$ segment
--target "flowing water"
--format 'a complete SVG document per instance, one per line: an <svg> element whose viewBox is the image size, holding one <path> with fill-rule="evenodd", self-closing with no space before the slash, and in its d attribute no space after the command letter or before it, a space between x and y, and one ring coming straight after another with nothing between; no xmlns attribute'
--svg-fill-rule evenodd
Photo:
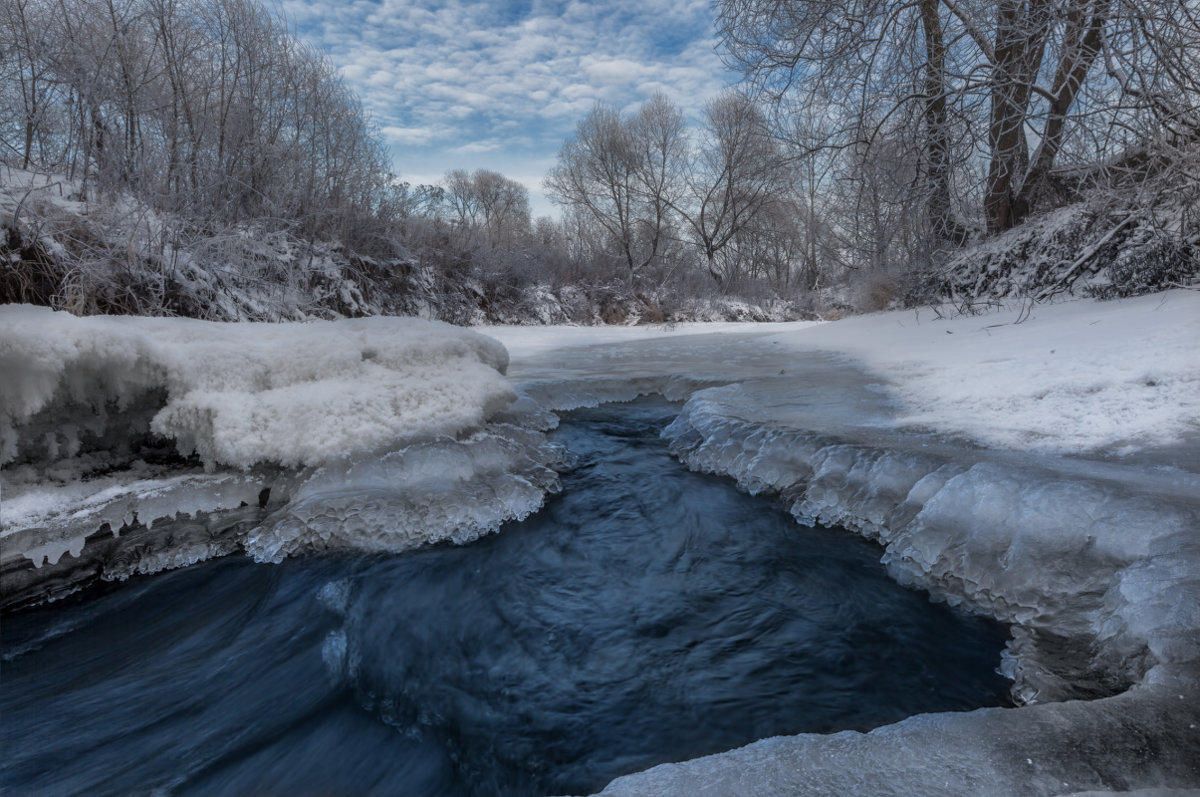
<svg viewBox="0 0 1200 797"><path fill-rule="evenodd" d="M321 555L262 566L237 556L150 577L4 619L0 691L0 785L7 793L68 793L512 795L595 792L616 775L788 733L870 728L924 712L1003 704L1007 683L994 672L1006 633L993 623L963 616L887 579L875 546L842 530L801 528L774 503L742 494L728 480L686 472L657 436L675 410L661 401L573 413L555 435L579 458L559 494L536 516L473 544L385 556Z"/></svg>

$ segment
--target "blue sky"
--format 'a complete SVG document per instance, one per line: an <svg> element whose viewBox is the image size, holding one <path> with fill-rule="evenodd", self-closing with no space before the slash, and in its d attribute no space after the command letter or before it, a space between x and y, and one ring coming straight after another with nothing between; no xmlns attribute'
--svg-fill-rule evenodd
<svg viewBox="0 0 1200 797"><path fill-rule="evenodd" d="M541 195L540 182L562 143L597 100L633 110L656 90L662 90L693 117L707 100L735 79L723 66L716 51L710 0L503 0L476 2L461 0L283 0L282 7L301 35L327 52L351 88L358 93L391 149L398 174L413 183L438 181L450 168L494 168L529 187L535 214L552 214L552 207Z"/></svg>

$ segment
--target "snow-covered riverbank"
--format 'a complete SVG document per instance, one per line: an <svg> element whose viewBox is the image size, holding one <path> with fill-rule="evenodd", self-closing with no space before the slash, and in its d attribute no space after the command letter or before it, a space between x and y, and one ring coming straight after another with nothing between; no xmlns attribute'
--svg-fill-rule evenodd
<svg viewBox="0 0 1200 797"><path fill-rule="evenodd" d="M667 433L676 454L692 468L732 476L748 491L779 495L800 522L837 523L877 540L894 578L1010 624L1014 634L1003 664L1022 708L921 716L868 733L774 739L694 762L666 765L613 782L612 794L692 794L705 784L724 794L804 793L1047 794L1157 787L1200 787L1200 374L1200 293L1182 290L1117 302L1082 301L944 320L929 311L882 314L829 323L618 328L488 328L510 354L484 338L455 328L391 319L269 326L154 319L80 319L22 306L0 308L0 405L3 409L3 576L5 596L62 595L85 581L178 566L241 548L268 562L313 547L396 551L439 540L467 541L536 510L556 482L557 452L538 431L555 422L551 412L657 392L687 402Z"/></svg>
<svg viewBox="0 0 1200 797"><path fill-rule="evenodd" d="M507 424L501 416L515 395L503 375L508 355L496 341L450 325L413 319L379 318L288 324L220 323L183 319L116 317L79 318L37 307L0 306L0 499L0 571L4 606L66 594L95 577L109 579L181 566L242 548L261 560L276 561L289 553L312 549L401 550L441 540L467 541L536 510L558 477L546 465L554 456L539 433Z"/></svg>
<svg viewBox="0 0 1200 797"><path fill-rule="evenodd" d="M564 330L556 351L524 330L494 330L513 354L512 377L520 390L552 406L574 406L656 390L689 399L668 433L677 454L693 468L730 475L752 492L779 493L800 522L838 523L879 541L895 578L1011 624L1014 636L1004 663L1022 708L919 717L869 733L771 739L734 751L618 779L606 794L693 794L705 788L724 794L1050 794L1200 784L1200 426L1200 294L1179 291L1115 303L1080 302L944 320L928 312L883 314L784 330L737 329L709 338L666 329L648 341L586 345L586 331Z"/></svg>

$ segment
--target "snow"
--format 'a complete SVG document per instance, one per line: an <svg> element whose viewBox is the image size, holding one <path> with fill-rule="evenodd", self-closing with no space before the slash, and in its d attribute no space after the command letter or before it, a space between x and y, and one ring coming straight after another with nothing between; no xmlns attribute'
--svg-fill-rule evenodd
<svg viewBox="0 0 1200 797"><path fill-rule="evenodd" d="M799 322L686 322L667 324L620 326L579 326L559 325L537 326L475 326L474 330L501 341L513 358L527 358L531 355L559 349L593 346L603 344L706 334L762 334L772 332L792 331L817 325L822 322L803 321Z"/></svg>
<svg viewBox="0 0 1200 797"><path fill-rule="evenodd" d="M186 319L76 316L33 306L0 306L0 493L0 531L6 564L23 556L37 568L71 557L105 555L104 578L153 571L173 562L188 563L241 546L257 558L274 561L291 552L324 547L397 550L442 539L468 540L535 510L557 478L546 466L558 455L541 435L499 420L516 396L503 374L509 360L503 346L488 337L438 322L384 317L304 323L220 323ZM191 551L113 551L100 532L153 528L158 520L168 525L158 536ZM314 506L351 503L350 494L372 502L373 512L344 510L337 524L317 520ZM218 514L245 507L255 511L235 521L238 540L214 539L230 531Z"/></svg>
<svg viewBox="0 0 1200 797"><path fill-rule="evenodd" d="M1008 309L977 316L940 317L930 310L886 313L821 324L726 326L718 335L666 329L600 332L590 346L586 329L499 331L513 357L509 374L524 399L557 410L656 392L686 401L666 433L676 454L691 468L731 476L747 491L779 495L799 522L837 524L876 540L892 576L939 599L1008 622L1014 635L999 666L1013 679L1014 709L922 716L866 734L809 735L767 740L716 756L664 766L614 781L605 794L837 794L856 793L983 794L1104 792L1200 785L1200 721L1200 294L1179 290L1117 302L1082 301Z"/></svg>
<svg viewBox="0 0 1200 797"><path fill-rule="evenodd" d="M165 402L150 419L149 431L174 441L182 454L197 453L207 466L228 465L244 469L261 462L285 466L318 465L353 452L399 445L473 429L511 402L514 394L502 375L507 363L506 350L491 339L437 322L388 317L299 324L227 324L186 319L75 316L29 305L0 307L0 368L7 376L0 390L0 463L13 462L23 450L38 458L53 457L61 440L31 440L30 431L45 432L44 424L29 424L38 414L87 403L99 414L98 436L113 419L107 404L121 408L152 391L165 391ZM64 442L69 450L80 446L76 431Z"/></svg>
<svg viewBox="0 0 1200 797"><path fill-rule="evenodd" d="M831 325L781 335L774 339L791 350L826 348L852 356L873 370L884 372L903 405L897 423L963 435L988 445L1058 452L1085 451L1130 452L1200 434L1200 292L1175 291L1116 302L1076 301L1063 304L1015 308L979 316L936 319L929 310L853 318Z"/></svg>
<svg viewBox="0 0 1200 797"><path fill-rule="evenodd" d="M867 733L845 732L829 735L805 734L763 740L733 751L684 762L661 765L645 772L618 778L600 793L609 797L660 797L701 794L836 797L847 795L921 795L925 797L1060 795L1084 793L1156 795L1195 794L1163 786L1195 784L1195 724L1200 722L1200 706L1166 690L1148 693L1132 692L1102 701L1058 703L1018 709L981 709L969 713L921 715ZM1152 742L1140 729L1153 728Z"/></svg>
<svg viewBox="0 0 1200 797"><path fill-rule="evenodd" d="M565 379L573 373L597 375L593 359L620 360L623 368L639 369L646 357L625 356L613 344L644 341L661 345L675 341L667 356L673 371L721 377L704 358L730 365L720 346L709 346L701 334L757 338L773 333L765 341L787 352L830 352L877 375L886 385L896 409L893 425L965 436L985 445L1051 452L1130 453L1200 435L1200 292L1179 290L1114 302L1080 301L1030 307L1015 303L1007 309L976 316L938 317L930 308L859 316L832 322L681 324L670 327L481 327L477 329L502 341L522 368L542 367L537 357L573 349L547 365ZM779 368L789 368L789 356L779 353ZM756 372L768 373L765 363Z"/></svg>

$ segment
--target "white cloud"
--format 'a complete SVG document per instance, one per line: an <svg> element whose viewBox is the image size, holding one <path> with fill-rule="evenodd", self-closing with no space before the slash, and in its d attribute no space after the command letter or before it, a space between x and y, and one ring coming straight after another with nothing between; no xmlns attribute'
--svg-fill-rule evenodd
<svg viewBox="0 0 1200 797"><path fill-rule="evenodd" d="M584 59L583 67L589 78L594 82L605 83L626 82L631 83L636 81L653 68L646 65L624 58L613 58L609 59Z"/></svg>
<svg viewBox="0 0 1200 797"><path fill-rule="evenodd" d="M434 129L427 127L414 127L384 126L379 129L381 134L387 142L401 144L423 144L433 139L434 135Z"/></svg>
<svg viewBox="0 0 1200 797"><path fill-rule="evenodd" d="M325 48L349 86L356 90L397 154L396 170L405 173L407 156L424 161L436 154L471 156L506 154L508 167L529 174L528 162L551 163L562 142L597 100L623 108L637 106L655 91L662 90L695 119L706 100L732 81L713 48L712 12L707 0L534 0L518 14L507 1L469 2L462 0L283 0L285 11L311 41Z"/></svg>
<svg viewBox="0 0 1200 797"><path fill-rule="evenodd" d="M486 141L473 141L467 144L457 147L454 151L466 154L474 154L495 151L501 147L501 143L494 140L488 140Z"/></svg>

